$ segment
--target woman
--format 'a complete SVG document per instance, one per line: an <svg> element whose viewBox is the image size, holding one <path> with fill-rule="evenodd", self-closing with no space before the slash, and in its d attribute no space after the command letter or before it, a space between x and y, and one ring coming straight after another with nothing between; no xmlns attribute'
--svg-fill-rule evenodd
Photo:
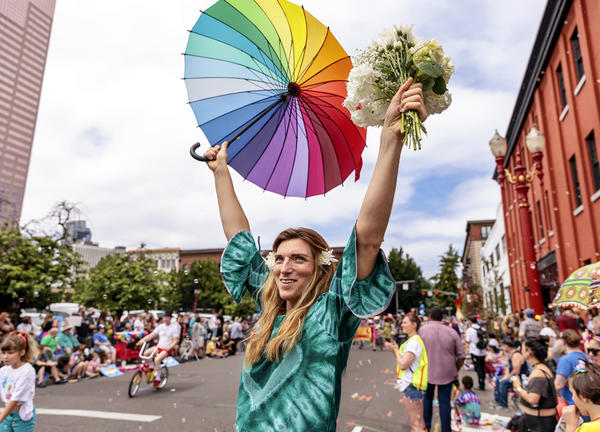
<svg viewBox="0 0 600 432"><path fill-rule="evenodd" d="M235 193L227 164L227 143L212 148L204 154L210 160L207 164L213 172L223 230L229 243L222 256L221 271L227 288L237 303L247 290L258 303L262 312L246 351L246 359L240 382L236 425L239 431L277 430L296 431L334 431L340 402L341 376L346 364L352 340L361 318L375 315L384 311L391 299L395 285L380 247L390 217L396 185L403 135L400 119L404 110L415 109L423 121L427 116L422 97L422 86L409 79L392 99L386 113L377 162L354 229L337 270L331 263L331 252L327 242L316 232L308 228L286 229L276 237L267 265L257 249L251 235L248 221Z"/></svg>
<svg viewBox="0 0 600 432"><path fill-rule="evenodd" d="M402 321L402 330L410 338L399 347L395 342L385 342L385 347L395 355L397 365L398 389L404 393L404 404L409 420L412 432L422 432L425 428L423 416L423 401L427 384L427 372L428 360L424 344L418 333L420 321L416 314L408 314Z"/></svg>
<svg viewBox="0 0 600 432"><path fill-rule="evenodd" d="M556 417L557 395L554 387L552 371L545 363L548 352L548 338L544 336L539 336L527 340L523 349L523 353L525 360L529 363L532 368L528 381L527 388L522 387L520 380L518 376L514 378L513 387L516 393L520 398L523 406L525 431L538 432L553 431L557 423Z"/></svg>
<svg viewBox="0 0 600 432"><path fill-rule="evenodd" d="M559 360L556 371L555 384L556 391L559 392L562 397L568 405L573 405L574 403L571 392L568 386L568 378L578 366L582 360L590 360L588 356L580 349L581 337L575 330L569 329L563 331L561 338L563 340L565 347L565 354Z"/></svg>

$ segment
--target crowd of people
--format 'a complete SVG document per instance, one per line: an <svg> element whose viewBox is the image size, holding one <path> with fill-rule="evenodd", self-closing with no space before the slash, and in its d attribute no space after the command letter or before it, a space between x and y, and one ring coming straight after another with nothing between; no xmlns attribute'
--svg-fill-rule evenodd
<svg viewBox="0 0 600 432"><path fill-rule="evenodd" d="M159 336L154 331L166 320L162 317L157 318L149 312L122 314L113 314L104 311L99 313L81 307L76 319L68 318L60 320L51 313L47 313L40 327L35 325L29 316L22 316L15 327L8 313L4 312L0 314L0 341L15 331L28 335L39 345L39 351L31 363L36 371L36 386L43 387L50 383L60 384L93 378L100 376L100 367L136 360L130 356L124 358L120 356L127 349L136 349L136 342L147 336ZM168 329L173 343L167 353L178 358L182 341L188 339L192 342L194 358L223 358L235 354L239 348L243 349L250 327L248 321L239 317L228 320L215 313L203 317L199 314L188 313L174 314L167 312L169 319ZM71 321L78 322L76 327Z"/></svg>
<svg viewBox="0 0 600 432"><path fill-rule="evenodd" d="M600 416L594 415L600 407L600 317L596 311L583 312L576 309L549 311L543 316L535 315L532 309L487 321L482 320L480 316L471 316L460 320L455 317L443 317L440 309L434 308L428 317L412 313L399 316L389 315L362 321L361 326L370 327L370 348L374 350L386 348L393 353L397 367L397 387L404 395L403 401L412 431L430 430L434 395L437 391L442 432L450 432L453 405L458 422L478 424L481 418L481 392L493 391L493 403L482 408L510 416L516 412L508 426L514 431L577 431L600 430ZM474 375L463 373L459 382L460 369L473 369ZM365 349L365 343L357 340L358 348Z"/></svg>
<svg viewBox="0 0 600 432"><path fill-rule="evenodd" d="M506 413L518 410L521 414L513 418L509 426L518 431L550 431L558 427L567 431L588 431L600 415L600 315L566 309L556 316L552 311L537 317L531 309L486 322L476 315L460 320L455 317L443 317L441 309L434 308L427 317L412 313L396 316L388 315L362 321L361 326L369 327L371 337L367 344L361 340L355 342L359 349L388 350L393 352L397 367L398 388L405 396L403 401L412 431L430 430L435 397L438 401L442 432L450 432L452 405L459 421L475 425L480 421L482 408L478 392L493 391L494 401L488 409L496 409ZM138 342L152 339L160 334L166 345L158 349L164 352L159 361L167 355L176 355L183 339L189 339L198 358L223 358L242 350L251 330L251 323L241 318L227 319L214 313L206 317L187 313L170 315L158 321L150 313L130 314L121 318L104 311L97 318L81 307L77 328L65 320L62 325L49 314L38 329L28 317L23 317L15 327L7 313L0 314L0 341L5 374L11 370L5 368L12 363L31 364L26 373L34 375L35 385L43 387L50 382L59 384L99 377L101 367L118 362L116 344ZM466 362L476 377L463 373L459 383L459 372ZM128 341L120 336L140 334L136 341ZM10 352L22 352L22 356L10 359ZM14 407L5 414L14 413ZM25 412L24 419L32 412Z"/></svg>

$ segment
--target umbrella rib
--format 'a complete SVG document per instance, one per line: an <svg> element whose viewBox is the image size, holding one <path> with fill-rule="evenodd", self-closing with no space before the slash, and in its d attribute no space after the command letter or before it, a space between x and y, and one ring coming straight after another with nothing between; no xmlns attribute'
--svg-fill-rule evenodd
<svg viewBox="0 0 600 432"><path fill-rule="evenodd" d="M282 67L283 65L276 53L274 48L269 41L264 35L260 29L245 15L234 6L230 3L225 0L230 6L238 11L251 24L264 39L272 52L277 58ZM267 55L256 43L241 33L235 28L228 24L224 22L220 19L212 15L207 13L207 15L225 25L244 37L247 40L253 44L260 51ZM285 74L285 70L277 69L283 74ZM262 9L257 2L257 6L262 10ZM268 58L272 61L270 57Z"/></svg>
<svg viewBox="0 0 600 432"><path fill-rule="evenodd" d="M260 102L264 101L265 99L269 99L275 96L276 95L274 95L265 98L237 108L233 110L229 111L211 119L203 123L198 125L201 129L203 124L204 125L208 123L221 118L233 112L246 107L258 104ZM214 99L212 98L205 98L207 99L202 99L202 101L205 100ZM215 96L215 98L217 97L219 96Z"/></svg>
<svg viewBox="0 0 600 432"><path fill-rule="evenodd" d="M315 135L317 135L317 141L321 150L321 160L323 176L323 190L325 195L326 184L325 179L325 174L326 170L325 163L324 152L317 134L317 127L314 123L313 118L308 114L308 120L312 124L315 131ZM328 130L323 124L321 120L317 114L312 108L310 103L303 98L305 109L312 112L315 120L319 121L321 127L326 131ZM332 145L336 156L336 160L340 177L342 177L342 173L341 168L335 147L332 140ZM308 195L308 181L307 184L307 191L306 195Z"/></svg>
<svg viewBox="0 0 600 432"><path fill-rule="evenodd" d="M303 79L301 83L298 83L298 85L302 85L302 83L306 82L323 71L329 67L346 59L350 58L350 56L345 56L347 57L343 57L331 63L330 63L321 69L310 76Z"/></svg>
<svg viewBox="0 0 600 432"><path fill-rule="evenodd" d="M269 77L269 75L265 74L261 71L259 70L253 69L244 64L239 63L235 61L223 60L222 58L218 58L213 56L203 55L191 54L187 53L189 54L184 54L193 57L204 58L221 61L227 62L238 65L239 66L248 68L249 70L253 70L262 74L267 77ZM279 81L274 78L274 77L270 77L272 78L274 83L278 83L287 85L288 84L283 81Z"/></svg>
<svg viewBox="0 0 600 432"><path fill-rule="evenodd" d="M333 123L340 133L344 136L344 140L343 140L347 147L350 155L354 156L351 148L346 138L346 134L344 134L342 130L334 120L319 107L319 105L315 104L322 111L324 116L328 118ZM333 105L325 101L319 99L319 101L326 105L331 107L337 111L341 113L346 117L346 114ZM353 163L356 171L358 167L353 157L352 158ZM361 140L366 147L366 142L362 140L361 136ZM352 126L357 127L353 124L352 122Z"/></svg>
<svg viewBox="0 0 600 432"><path fill-rule="evenodd" d="M281 52L285 55L286 55L284 46L280 36L278 32L276 30L275 34L276 34L279 41L279 47ZM291 72L289 69L289 60L286 56L287 63L286 61L284 66L285 66L287 73L288 77L288 81L289 81L291 76ZM269 16L265 10L263 9L261 5L257 3L257 6L262 10L266 17L270 20ZM282 8L280 3L279 0L277 0L277 3L280 8L282 13L285 15L285 13Z"/></svg>
<svg viewBox="0 0 600 432"><path fill-rule="evenodd" d="M285 135L282 146L276 161L267 181L265 184L265 190L266 188L270 182L273 175L276 169L282 154L285 146L285 142L287 138L288 133L291 120L291 115L290 118L285 127L286 128L285 133ZM289 109L289 103L286 107L286 109Z"/></svg>
<svg viewBox="0 0 600 432"><path fill-rule="evenodd" d="M296 133L295 131L296 136L294 153L291 172L286 185L284 198L287 194L291 181L294 170L295 163L296 159L296 155L298 150L298 119L297 115L298 115L297 109L298 105L298 101L294 100L293 106L292 108L293 114L296 118Z"/></svg>
<svg viewBox="0 0 600 432"><path fill-rule="evenodd" d="M268 143L264 148L260 155L257 159L257 161L261 159L265 152L268 147ZM229 163L231 164L237 157L241 152L241 151L234 155ZM277 130L277 128L275 128L270 138L269 137L269 142L272 140ZM257 133L255 136L259 133L264 129L268 123L268 120L261 128ZM287 106L288 102L286 101L285 100L285 105L287 109ZM279 119L278 123L282 120L280 119ZM225 138L223 136L222 140ZM285 109L282 111L285 112ZM250 139L249 142L251 141Z"/></svg>
<svg viewBox="0 0 600 432"><path fill-rule="evenodd" d="M227 93L221 93L217 95L198 99L191 100L187 103L199 102L200 101L207 100L212 98L224 96L228 95L245 94L251 93L259 91L272 91L283 90L281 89L276 89L264 87L259 86L258 84L266 84L268 83L254 81L244 78L224 78L227 79L236 79L242 81L251 82L256 84L260 88L253 90L246 90L234 91ZM191 78L195 80L206 79L218 79L222 77L204 77L200 78Z"/></svg>
<svg viewBox="0 0 600 432"><path fill-rule="evenodd" d="M273 85L273 89L282 84L272 79L274 78L265 74L261 72L244 65L231 61L226 61L222 59L217 59L213 57L201 56L200 55L184 54L186 56L201 58L205 58L210 60L214 60L226 63L231 63L246 69L255 77L257 81L264 82ZM220 78L223 76L216 76L214 77L183 77L184 80L188 79L205 78ZM233 78L239 78L237 77L230 77Z"/></svg>
<svg viewBox="0 0 600 432"><path fill-rule="evenodd" d="M302 71L300 71L299 78L302 78L315 61L323 49L326 39L327 41L327 36L331 33L329 29L329 27L327 27L327 31L321 43L321 45L318 50L310 61ZM303 82L307 80L303 80L302 82Z"/></svg>
<svg viewBox="0 0 600 432"><path fill-rule="evenodd" d="M306 32L305 33L305 39L303 47L298 62L294 64L294 72L301 66L305 56L308 42L308 23L306 17L306 11L303 6L301 6L303 13L305 21ZM294 80L300 77L300 75L296 76L298 77L294 76Z"/></svg>

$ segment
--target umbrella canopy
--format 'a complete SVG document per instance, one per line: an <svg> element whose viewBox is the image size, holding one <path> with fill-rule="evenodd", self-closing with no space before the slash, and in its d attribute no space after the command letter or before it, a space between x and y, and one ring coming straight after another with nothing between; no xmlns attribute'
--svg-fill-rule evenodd
<svg viewBox="0 0 600 432"><path fill-rule="evenodd" d="M185 53L185 80L190 104L198 124L212 146L229 141L228 163L246 179L264 189L286 196L308 197L325 193L340 184L354 171L357 180L362 166L361 154L365 146L366 130L353 125L349 112L341 105L346 97L346 80L352 67L351 59L330 31L303 8L284 0L221 0L202 13L190 33Z"/></svg>
<svg viewBox="0 0 600 432"><path fill-rule="evenodd" d="M557 293L553 302L553 307L577 307L583 309L587 309L600 306L600 261L580 268L571 274L564 282Z"/></svg>

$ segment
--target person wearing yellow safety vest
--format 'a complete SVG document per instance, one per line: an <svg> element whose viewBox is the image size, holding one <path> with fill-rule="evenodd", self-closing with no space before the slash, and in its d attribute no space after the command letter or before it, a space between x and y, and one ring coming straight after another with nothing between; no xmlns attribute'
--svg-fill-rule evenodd
<svg viewBox="0 0 600 432"><path fill-rule="evenodd" d="M404 393L404 404L409 419L412 432L422 432L425 428L423 417L423 401L427 387L427 378L428 362L426 350L423 341L418 334L418 330L420 325L420 320L416 314L408 314L403 319L401 325L403 332L409 336L409 339L398 348L397 342L386 342L385 347L395 355L397 366L397 377L398 379L397 388Z"/></svg>

